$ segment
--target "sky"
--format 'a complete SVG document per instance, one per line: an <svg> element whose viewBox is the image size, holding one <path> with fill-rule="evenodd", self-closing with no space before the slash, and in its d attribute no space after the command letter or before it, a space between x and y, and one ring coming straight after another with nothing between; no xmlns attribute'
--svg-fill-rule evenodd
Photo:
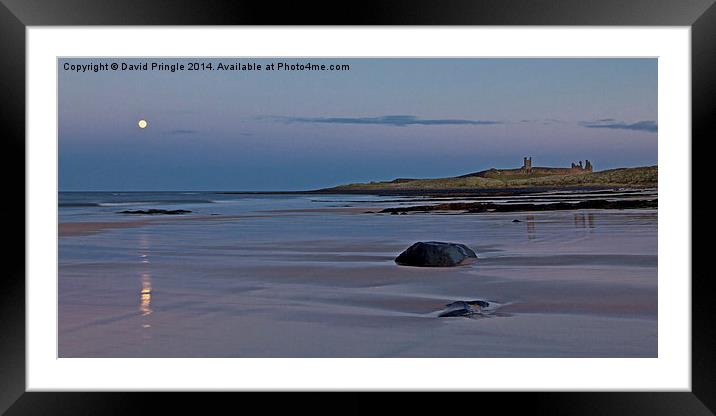
<svg viewBox="0 0 716 416"><path fill-rule="evenodd" d="M524 156L532 156L533 166L569 166L571 162L589 159L596 170L657 164L657 59L520 59L470 58L378 59L246 58L158 59L58 59L59 186L61 191L222 190L250 191L307 190L355 182L455 176L486 169L520 167ZM333 71L265 69L269 64L348 64L350 70ZM185 64L185 71L122 70L120 65L145 63ZM218 64L262 64L262 70L217 70ZM82 72L82 65L108 63L106 70ZM212 64L212 70L187 70L191 62ZM149 124L144 130L137 126L142 118Z"/></svg>

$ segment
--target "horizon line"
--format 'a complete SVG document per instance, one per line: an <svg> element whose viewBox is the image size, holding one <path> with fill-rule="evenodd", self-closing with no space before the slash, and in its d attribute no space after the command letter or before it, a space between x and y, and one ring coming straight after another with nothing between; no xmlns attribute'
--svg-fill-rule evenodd
<svg viewBox="0 0 716 416"><path fill-rule="evenodd" d="M58 193L83 192L115 192L119 193L124 192L189 192L238 193L265 193L290 193L309 192L330 189L333 187L362 182L349 182L326 187L286 190L288 189L276 190L247 190L225 189L152 189L130 190L108 189L78 189L64 190L58 189ZM456 178L462 176L497 168L491 167L480 171L476 171L465 174L454 176L449 176L430 178L406 178L398 176L388 180L374 181L375 182L388 182L397 179L409 179L422 180L452 178ZM597 173L610 170L628 168L658 167L658 163L651 165L629 166L616 167L594 171L591 173ZM514 168L499 168L502 169L516 169Z"/></svg>

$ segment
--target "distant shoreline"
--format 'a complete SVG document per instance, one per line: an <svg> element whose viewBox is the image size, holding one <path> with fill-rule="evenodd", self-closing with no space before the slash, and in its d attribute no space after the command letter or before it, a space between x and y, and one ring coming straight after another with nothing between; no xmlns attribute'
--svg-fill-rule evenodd
<svg viewBox="0 0 716 416"><path fill-rule="evenodd" d="M189 192L200 194L210 193L222 195L351 195L402 196L479 196L483 195L496 196L506 196L537 193L562 191L571 192L585 192L618 191L624 192L656 189L657 185L629 186L608 185L602 186L588 186L546 187L463 189L459 188L447 189L344 189L329 188L312 190L282 191L221 191L205 190L153 191L101 190L81 191L76 190L68 191L57 191L61 193L164 193L168 194Z"/></svg>
<svg viewBox="0 0 716 416"><path fill-rule="evenodd" d="M345 189L331 188L303 191L220 191L214 193L228 195L345 195L349 194L358 195L397 196L442 196L446 197L457 196L505 196L522 195L536 193L564 191L573 192L627 191L637 191L657 188L657 185L629 186L608 185L602 186L592 186L541 187L501 188L465 189L458 188L442 189Z"/></svg>
<svg viewBox="0 0 716 416"><path fill-rule="evenodd" d="M539 168L543 171L534 172L526 168L502 170L494 169L459 176L440 178L422 179L400 178L390 181L347 184L324 190L334 192L356 191L409 191L426 192L447 191L452 193L459 192L474 192L480 190L509 190L514 193L518 189L524 189L534 192L538 189L553 190L602 188L603 189L628 188L650 188L658 186L658 166L643 166L645 167L619 168L593 172L581 170L573 173L571 169L563 170L556 170L552 168Z"/></svg>

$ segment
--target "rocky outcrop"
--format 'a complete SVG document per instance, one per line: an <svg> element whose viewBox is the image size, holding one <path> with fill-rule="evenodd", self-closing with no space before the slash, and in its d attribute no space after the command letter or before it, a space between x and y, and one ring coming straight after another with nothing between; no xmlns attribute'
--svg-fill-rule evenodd
<svg viewBox="0 0 716 416"><path fill-rule="evenodd" d="M462 265L469 264L477 260L477 256L475 252L465 245L455 243L428 241L430 242L417 242L401 253L395 260L396 264L407 266L430 267L452 267Z"/></svg>
<svg viewBox="0 0 716 416"><path fill-rule="evenodd" d="M490 305L489 302L480 300L475 300L473 301L458 301L448 304L444 310L437 317L449 317L470 316L482 313L482 308L486 308Z"/></svg>
<svg viewBox="0 0 716 416"><path fill-rule="evenodd" d="M382 209L380 213L398 214L416 212L447 211L461 211L467 213L506 212L551 211L589 209L633 209L658 208L658 200L654 199L646 200L626 200L588 200L576 202L563 202L536 204L530 203L515 203L505 204L486 202L466 202L446 203L431 205L414 206L390 208Z"/></svg>
<svg viewBox="0 0 716 416"><path fill-rule="evenodd" d="M128 210L117 212L123 214L146 215L180 215L190 213L193 211L185 210L175 210L153 209L147 210Z"/></svg>

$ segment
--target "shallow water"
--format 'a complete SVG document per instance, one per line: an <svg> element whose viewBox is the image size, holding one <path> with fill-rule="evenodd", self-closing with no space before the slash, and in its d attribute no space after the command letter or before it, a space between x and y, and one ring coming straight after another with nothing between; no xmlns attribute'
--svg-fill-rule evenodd
<svg viewBox="0 0 716 416"><path fill-rule="evenodd" d="M60 357L656 357L657 353L657 210L583 211L458 215L421 214L401 215L367 214L360 212L399 204L400 198L346 195L240 195L163 193L147 195L60 195L60 222L135 220L115 212L127 208L192 209L192 215L170 220L156 219L134 228L119 227L87 234L59 238L59 351ZM465 243L478 253L479 262L466 267L431 269L396 266L392 259L409 245L422 239ZM435 314L451 301L481 299L500 303L499 313L484 318L437 318Z"/></svg>

